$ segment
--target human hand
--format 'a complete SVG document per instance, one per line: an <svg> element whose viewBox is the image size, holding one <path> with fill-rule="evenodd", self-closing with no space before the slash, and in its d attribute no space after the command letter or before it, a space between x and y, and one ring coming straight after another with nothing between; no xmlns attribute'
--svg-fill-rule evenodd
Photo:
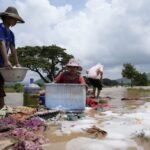
<svg viewBox="0 0 150 150"><path fill-rule="evenodd" d="M4 63L4 67L8 69L12 69L13 67L11 63L9 62L11 61L8 61Z"/></svg>
<svg viewBox="0 0 150 150"><path fill-rule="evenodd" d="M51 82L51 84L55 84L57 82L55 80Z"/></svg>
<svg viewBox="0 0 150 150"><path fill-rule="evenodd" d="M21 67L21 65L19 63L14 66L18 67Z"/></svg>

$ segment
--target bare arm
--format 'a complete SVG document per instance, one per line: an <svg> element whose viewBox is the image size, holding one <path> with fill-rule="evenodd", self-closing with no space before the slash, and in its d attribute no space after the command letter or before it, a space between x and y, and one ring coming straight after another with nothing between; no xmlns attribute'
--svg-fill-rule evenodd
<svg viewBox="0 0 150 150"><path fill-rule="evenodd" d="M81 84L86 84L85 80L82 75L81 77L80 75L79 79Z"/></svg>
<svg viewBox="0 0 150 150"><path fill-rule="evenodd" d="M5 45L5 41L0 41L0 46L1 52L4 62L4 67L8 68L9 69L13 68L12 67L11 63L10 62L7 54L7 50Z"/></svg>
<svg viewBox="0 0 150 150"><path fill-rule="evenodd" d="M62 77L63 79L63 74L61 72L54 80L55 83L61 83Z"/></svg>
<svg viewBox="0 0 150 150"><path fill-rule="evenodd" d="M18 67L22 66L20 65L18 59L17 52L14 46L10 46L11 52L13 56L15 66Z"/></svg>

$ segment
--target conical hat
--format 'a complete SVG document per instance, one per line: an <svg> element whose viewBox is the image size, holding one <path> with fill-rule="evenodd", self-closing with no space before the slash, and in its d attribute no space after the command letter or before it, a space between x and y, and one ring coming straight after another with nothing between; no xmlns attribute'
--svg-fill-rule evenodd
<svg viewBox="0 0 150 150"><path fill-rule="evenodd" d="M77 60L73 58L72 57L66 65L66 67L78 67L79 69L83 69L82 68Z"/></svg>
<svg viewBox="0 0 150 150"><path fill-rule="evenodd" d="M18 12L16 8L14 7L9 7L4 11L6 12L1 12L0 15L1 18L9 16L7 17L11 17L16 19L18 23L24 23L25 21L20 17Z"/></svg>

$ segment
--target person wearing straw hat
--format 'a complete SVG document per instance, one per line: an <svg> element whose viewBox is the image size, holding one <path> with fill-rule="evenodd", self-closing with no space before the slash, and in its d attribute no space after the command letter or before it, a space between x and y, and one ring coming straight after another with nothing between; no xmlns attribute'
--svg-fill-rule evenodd
<svg viewBox="0 0 150 150"><path fill-rule="evenodd" d="M55 83L65 83L80 84L86 84L84 79L82 75L81 77L80 70L81 72L82 68L79 64L77 60L73 58L71 58L67 64L65 68L66 70L58 75L55 79Z"/></svg>
<svg viewBox="0 0 150 150"><path fill-rule="evenodd" d="M12 65L9 60L8 53L8 52L10 48L14 61L14 65L17 67L21 66L20 65L18 59L17 52L15 48L15 38L13 33L10 29L10 27L12 27L16 25L18 23L24 23L24 21L20 16L16 8L9 6L5 11L0 13L0 17L2 21L2 23L0 23L0 67L4 67L8 69L12 69ZM4 100L5 93L4 90L4 81L2 76L0 74L0 109L5 105Z"/></svg>

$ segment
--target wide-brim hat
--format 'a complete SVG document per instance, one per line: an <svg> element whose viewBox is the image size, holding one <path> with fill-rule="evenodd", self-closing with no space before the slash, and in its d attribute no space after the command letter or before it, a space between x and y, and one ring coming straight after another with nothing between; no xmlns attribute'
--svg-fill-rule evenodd
<svg viewBox="0 0 150 150"><path fill-rule="evenodd" d="M4 11L6 12L0 12L0 16L1 18L5 17L9 17L13 18L17 20L17 23L25 23L25 22L20 16L16 8L14 7L9 7Z"/></svg>
<svg viewBox="0 0 150 150"><path fill-rule="evenodd" d="M77 60L73 58L72 57L66 65L66 67L78 67L79 69L83 69L82 68Z"/></svg>

